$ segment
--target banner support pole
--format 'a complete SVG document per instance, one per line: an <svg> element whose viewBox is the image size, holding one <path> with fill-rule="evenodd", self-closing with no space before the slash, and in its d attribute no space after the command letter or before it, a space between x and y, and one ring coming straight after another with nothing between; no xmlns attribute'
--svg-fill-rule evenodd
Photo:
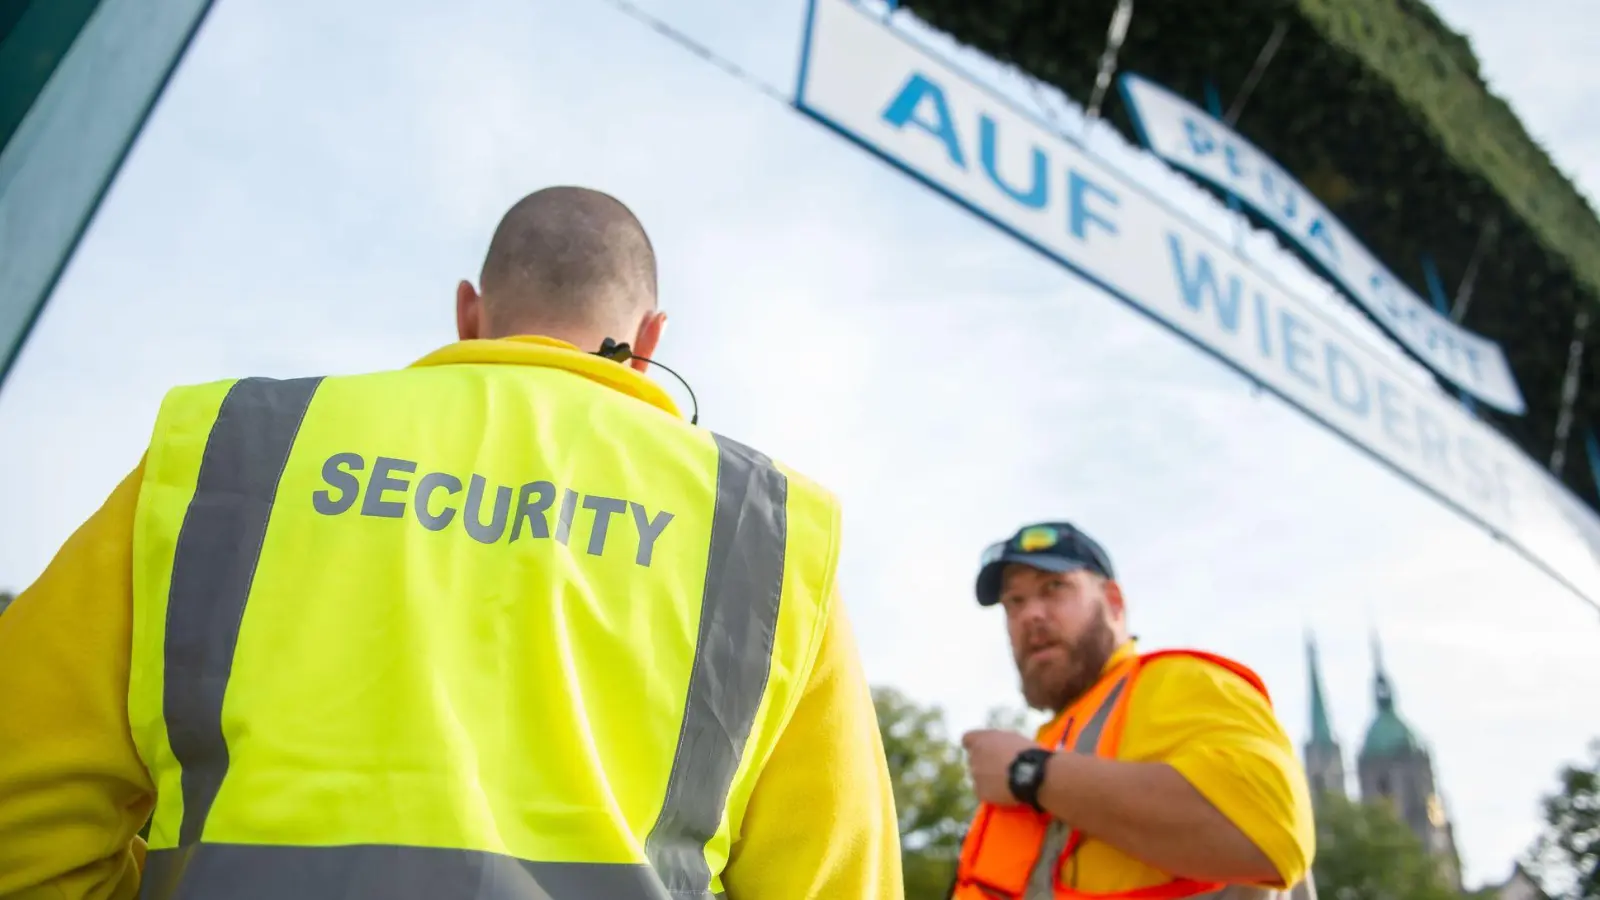
<svg viewBox="0 0 1600 900"><path fill-rule="evenodd" d="M1441 279L1434 260L1431 255L1424 253L1420 259L1427 287L1435 308L1440 314L1446 316L1450 316L1450 302L1444 291ZM1475 406L1470 395L1459 388L1452 389L1467 413L1475 416Z"/></svg>
<svg viewBox="0 0 1600 900"><path fill-rule="evenodd" d="M1581 306L1574 318L1574 334L1570 344L1566 371L1562 386L1560 405L1549 466L1551 473L1560 480L1566 459L1566 446L1573 421L1573 409L1578 390L1579 377L1589 321L1589 311Z"/></svg>

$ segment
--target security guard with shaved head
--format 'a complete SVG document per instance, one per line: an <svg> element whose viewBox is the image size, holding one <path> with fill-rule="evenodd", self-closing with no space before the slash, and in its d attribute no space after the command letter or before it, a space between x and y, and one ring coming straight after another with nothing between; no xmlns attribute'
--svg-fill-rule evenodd
<svg viewBox="0 0 1600 900"><path fill-rule="evenodd" d="M694 427L644 372L662 334L653 248L625 205L594 190L551 187L518 201L495 231L477 287L462 281L455 302L460 340L402 370L347 377L236 380L177 389L164 399L145 458L0 621L0 897L540 900L896 898L902 895L895 809L875 715L836 587L839 507L823 488L738 442Z"/></svg>

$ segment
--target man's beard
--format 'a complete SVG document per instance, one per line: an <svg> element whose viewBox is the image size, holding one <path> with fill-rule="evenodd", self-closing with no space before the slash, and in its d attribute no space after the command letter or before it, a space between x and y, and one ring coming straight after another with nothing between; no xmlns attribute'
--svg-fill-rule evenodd
<svg viewBox="0 0 1600 900"><path fill-rule="evenodd" d="M1024 698L1031 708L1058 714L1078 699L1096 683L1116 647L1115 636L1105 608L1102 604L1095 617L1078 637L1070 642L1058 641L1056 646L1065 651L1043 659L1029 659L1025 654L1017 660Z"/></svg>

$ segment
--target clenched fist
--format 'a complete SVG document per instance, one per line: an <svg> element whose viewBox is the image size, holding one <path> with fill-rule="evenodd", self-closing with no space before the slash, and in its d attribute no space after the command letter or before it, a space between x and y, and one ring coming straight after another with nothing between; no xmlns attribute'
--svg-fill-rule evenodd
<svg viewBox="0 0 1600 900"><path fill-rule="evenodd" d="M969 771L979 801L1000 805L1014 805L1019 802L1009 789L1009 767L1021 751L1038 745L1034 740L1014 732L998 730L974 730L963 734L962 743L967 755Z"/></svg>

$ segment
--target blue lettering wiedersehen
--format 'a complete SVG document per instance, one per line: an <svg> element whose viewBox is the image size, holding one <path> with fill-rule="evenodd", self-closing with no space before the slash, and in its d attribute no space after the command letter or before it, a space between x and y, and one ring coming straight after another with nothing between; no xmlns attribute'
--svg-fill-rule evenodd
<svg viewBox="0 0 1600 900"><path fill-rule="evenodd" d="M1186 248L1182 236L1169 231L1167 241L1173 276L1183 308L1211 320L1209 326L1229 336L1238 334L1247 295L1255 318L1255 351L1310 390L1316 391L1358 421L1373 421L1379 436L1396 458L1409 458L1443 477L1457 482L1474 501L1495 506L1503 515L1510 516L1509 487L1505 474L1487 465L1484 447L1468 432L1453 433L1429 408L1412 400L1404 386L1381 374L1368 372L1336 335L1284 305L1273 305L1266 293L1249 287L1246 277L1202 251Z"/></svg>

